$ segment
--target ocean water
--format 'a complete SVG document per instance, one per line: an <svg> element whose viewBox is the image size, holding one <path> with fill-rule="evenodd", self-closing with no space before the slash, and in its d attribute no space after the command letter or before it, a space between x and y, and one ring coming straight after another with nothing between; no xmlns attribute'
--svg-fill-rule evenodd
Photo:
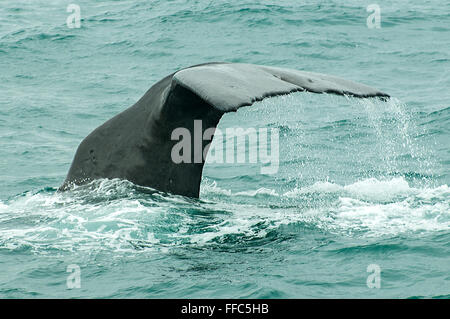
<svg viewBox="0 0 450 319"><path fill-rule="evenodd" d="M110 1L3 0L0 9L0 298L400 298L450 298L450 3L446 1L377 1L381 15L380 28L368 28L366 7L373 2L355 1ZM300 93L266 100L223 117L219 127L268 127L280 130L280 167L277 175L261 175L259 164L205 164L200 200L166 194L118 180L100 180L68 192L58 192L81 140L97 126L136 102L153 83L180 68L209 61L246 62L333 74L375 87L394 96L389 102ZM68 28L66 7L73 2L81 8L81 28ZM79 273L79 285L71 286L73 275Z"/></svg>

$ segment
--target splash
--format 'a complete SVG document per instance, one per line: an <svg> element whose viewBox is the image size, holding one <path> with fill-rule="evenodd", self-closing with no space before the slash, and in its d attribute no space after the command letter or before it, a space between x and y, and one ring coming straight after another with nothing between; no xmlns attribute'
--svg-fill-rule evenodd
<svg viewBox="0 0 450 319"><path fill-rule="evenodd" d="M418 137L426 132L424 128L420 128L415 122L413 115L406 104L395 98L392 98L385 102L368 99L356 100L356 102L364 108L370 125L374 128L376 136L376 148L383 164L382 169L386 174L394 175L402 171L406 166L420 173L423 182L429 183L433 180L434 174L434 169L437 165L433 149L418 142Z"/></svg>
<svg viewBox="0 0 450 319"><path fill-rule="evenodd" d="M202 188L202 200L193 200L178 196L164 195L157 193L149 194L138 190L129 182L104 180L79 188L73 192L61 193L53 191L25 194L0 204L0 249L13 250L29 250L41 254L57 251L63 252L86 251L132 251L151 250L162 251L188 245L224 245L262 240L279 232L286 226L298 225L343 236L358 237L368 237L394 235L410 232L429 232L450 229L450 189L446 184L435 188L413 188L402 178L379 180L372 178L345 185L323 182L281 193L268 189L259 189L233 193L228 190L222 190L213 182ZM258 205L235 201L241 197L258 199ZM310 203L318 202L314 208L305 204L306 200ZM219 201L216 197L218 193L222 196ZM111 192L117 195L111 199Z"/></svg>

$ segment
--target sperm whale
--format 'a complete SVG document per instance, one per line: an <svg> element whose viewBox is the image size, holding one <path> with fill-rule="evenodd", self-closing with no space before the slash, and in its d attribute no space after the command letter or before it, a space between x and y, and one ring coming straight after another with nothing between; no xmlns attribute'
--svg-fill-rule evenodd
<svg viewBox="0 0 450 319"><path fill-rule="evenodd" d="M66 178L59 190L64 190L102 178L116 178L128 180L138 185L150 187L160 191L192 197L199 197L200 185L204 161L174 162L170 153L177 141L171 139L172 132L177 128L185 128L194 135L194 122L201 119L203 130L216 127L224 113L232 112L266 98L296 92L328 93L363 98L375 98L388 99L389 95L368 86L330 75L275 67L240 63L214 62L184 68L167 76L155 84L132 106L120 113L97 128L82 141L77 150ZM210 141L202 141L204 149Z"/></svg>

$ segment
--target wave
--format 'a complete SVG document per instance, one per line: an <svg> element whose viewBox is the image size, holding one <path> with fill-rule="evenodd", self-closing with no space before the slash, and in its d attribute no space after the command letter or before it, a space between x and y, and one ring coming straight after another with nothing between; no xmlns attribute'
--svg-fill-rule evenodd
<svg viewBox="0 0 450 319"><path fill-rule="evenodd" d="M172 248L194 245L234 246L238 243L247 245L297 236L301 237L303 232L309 229L341 236L358 237L371 237L394 236L405 233L446 231L450 229L450 190L447 184L434 187L411 187L403 177L384 180L371 178L345 185L341 185L325 181L283 192L266 188L237 192L220 188L214 181L203 182L201 199L197 200L157 192L151 189L138 187L126 181L104 180L78 187L70 192L60 193L53 189L48 189L35 193L25 193L0 203L0 250L26 250L41 254L54 251L65 252L111 250L118 252L149 250L166 251ZM257 198L257 203L235 200L242 197Z"/></svg>
<svg viewBox="0 0 450 319"><path fill-rule="evenodd" d="M373 178L363 180L347 185L341 185L329 182L317 182L312 185L280 193L270 189L261 188L257 190L233 193L229 190L220 189L215 182L205 185L203 193L206 197L210 194L219 194L229 196L248 196L253 197L263 195L268 199L278 197L288 206L299 202L319 200L319 206L299 212L282 222L291 222L309 220L328 231L354 235L359 233L369 237L377 236L394 235L406 232L437 231L450 229L450 188L446 185L420 188L410 186L403 176L386 180L380 180ZM295 200L285 202L285 198Z"/></svg>

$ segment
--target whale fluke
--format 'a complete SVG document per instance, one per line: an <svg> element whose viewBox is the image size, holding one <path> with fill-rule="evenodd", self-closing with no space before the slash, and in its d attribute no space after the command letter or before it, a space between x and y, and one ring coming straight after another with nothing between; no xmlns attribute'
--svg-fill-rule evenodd
<svg viewBox="0 0 450 319"><path fill-rule="evenodd" d="M150 187L161 191L193 197L199 196L201 178L204 162L176 163L171 158L172 147L179 141L170 139L175 128L186 128L194 135L194 120L201 120L203 133L207 128L216 127L223 114L254 103L268 97L303 91L344 95L362 98L376 97L387 100L389 95L367 86L329 75L281 68L239 63L221 63L215 62L188 67L169 75L152 86L137 103L103 124L86 137L79 146L67 176L60 190L65 190L77 185L101 178L116 178L128 180L138 185ZM202 141L203 145L202 150L211 141Z"/></svg>

